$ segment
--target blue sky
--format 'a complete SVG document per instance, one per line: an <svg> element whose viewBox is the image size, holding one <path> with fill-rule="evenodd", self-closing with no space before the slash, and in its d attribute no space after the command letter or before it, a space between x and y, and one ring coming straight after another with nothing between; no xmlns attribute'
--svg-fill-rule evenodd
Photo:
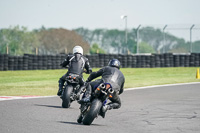
<svg viewBox="0 0 200 133"><path fill-rule="evenodd" d="M120 18L121 15L128 15L128 29L136 28L140 24L144 26L148 25L162 28L167 24L169 29L172 27L180 27L189 28L192 24L196 24L194 28L200 28L200 10L199 6L200 4L200 0L0 0L0 28L6 28L17 25L28 27L30 30L39 28L43 25L48 28L57 28L62 27L70 30L76 28L82 27L90 29L102 28L111 29L125 29L125 21ZM169 32L175 32L170 30L169 30ZM181 29L179 32L182 33ZM196 31L194 31L194 36Z"/></svg>

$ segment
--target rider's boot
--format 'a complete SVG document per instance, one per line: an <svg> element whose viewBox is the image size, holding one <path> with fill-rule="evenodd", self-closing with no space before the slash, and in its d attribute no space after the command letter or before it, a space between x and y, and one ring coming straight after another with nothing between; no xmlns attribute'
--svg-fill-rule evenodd
<svg viewBox="0 0 200 133"><path fill-rule="evenodd" d="M59 82L59 88L57 94L59 96L61 96L63 89L64 81L60 79Z"/></svg>
<svg viewBox="0 0 200 133"><path fill-rule="evenodd" d="M112 109L111 105L104 105L104 107L103 105L99 114L100 116L101 114L102 118L105 118L105 113L106 115L107 110L111 110Z"/></svg>
<svg viewBox="0 0 200 133"><path fill-rule="evenodd" d="M85 97L77 102L80 103L80 104L90 102L91 96L91 87L92 86L88 85L86 87Z"/></svg>
<svg viewBox="0 0 200 133"><path fill-rule="evenodd" d="M87 94L84 98L78 101L79 104L86 103L90 102L91 95Z"/></svg>

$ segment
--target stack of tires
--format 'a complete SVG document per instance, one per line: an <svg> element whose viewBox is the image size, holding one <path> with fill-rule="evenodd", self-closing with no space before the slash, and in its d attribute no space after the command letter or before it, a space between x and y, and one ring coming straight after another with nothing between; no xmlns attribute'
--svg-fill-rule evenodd
<svg viewBox="0 0 200 133"><path fill-rule="evenodd" d="M185 67L185 55L180 55L180 67Z"/></svg>
<svg viewBox="0 0 200 133"><path fill-rule="evenodd" d="M127 55L120 55L121 57L121 62L122 68L127 68Z"/></svg>
<svg viewBox="0 0 200 133"><path fill-rule="evenodd" d="M164 63L164 67L173 67L173 54L171 53L165 53L164 56L164 60L165 58Z"/></svg>
<svg viewBox="0 0 200 133"><path fill-rule="evenodd" d="M0 71L3 71L4 69L4 55L2 54L0 54Z"/></svg>
<svg viewBox="0 0 200 133"><path fill-rule="evenodd" d="M47 55L43 55L42 58L41 64L42 62L41 67L42 70L47 70L47 66L48 66L47 62L48 60L48 56Z"/></svg>
<svg viewBox="0 0 200 133"><path fill-rule="evenodd" d="M41 55L37 55L37 68L38 70L42 70L43 66L43 57L45 57Z"/></svg>
<svg viewBox="0 0 200 133"><path fill-rule="evenodd" d="M141 61L140 59L141 64L142 65L139 67L144 68L146 67L146 61L145 57L147 57L145 55L141 55Z"/></svg>
<svg viewBox="0 0 200 133"><path fill-rule="evenodd" d="M14 56L9 56L8 59L8 70L14 70L14 60L15 60Z"/></svg>
<svg viewBox="0 0 200 133"><path fill-rule="evenodd" d="M14 62L13 67L14 65L14 70L18 70L18 56L14 56Z"/></svg>
<svg viewBox="0 0 200 133"><path fill-rule="evenodd" d="M4 65L4 55L2 54L0 54L0 71L3 71Z"/></svg>
<svg viewBox="0 0 200 133"><path fill-rule="evenodd" d="M165 67L165 61L164 54L160 54L159 57L160 55L160 67Z"/></svg>
<svg viewBox="0 0 200 133"><path fill-rule="evenodd" d="M176 55L178 54L174 55L174 67L179 67L180 65L180 55Z"/></svg>
<svg viewBox="0 0 200 133"><path fill-rule="evenodd" d="M136 56L133 55L132 58L132 68L136 68L137 66L137 60Z"/></svg>
<svg viewBox="0 0 200 133"><path fill-rule="evenodd" d="M190 55L185 55L185 67L189 67L190 65Z"/></svg>
<svg viewBox="0 0 200 133"><path fill-rule="evenodd" d="M47 57L47 69L52 69L52 57L53 56L49 55Z"/></svg>
<svg viewBox="0 0 200 133"><path fill-rule="evenodd" d="M196 67L200 66L200 54L199 53L195 53L195 59L194 66Z"/></svg>
<svg viewBox="0 0 200 133"><path fill-rule="evenodd" d="M0 71L3 71L8 70L8 55L6 54L0 54Z"/></svg>
<svg viewBox="0 0 200 133"><path fill-rule="evenodd" d="M28 55L28 70L33 70L33 55Z"/></svg>
<svg viewBox="0 0 200 133"><path fill-rule="evenodd" d="M104 57L104 66L107 66L109 62L110 58L110 55L109 54L105 54Z"/></svg>
<svg viewBox="0 0 200 133"><path fill-rule="evenodd" d="M131 55L127 55L127 67L130 68L132 67L133 60L133 56Z"/></svg>
<svg viewBox="0 0 200 133"><path fill-rule="evenodd" d="M17 65L15 70L23 70L23 57L21 56L16 57L18 58L18 65Z"/></svg>
<svg viewBox="0 0 200 133"><path fill-rule="evenodd" d="M165 53L167 54L163 54L141 55L133 55L111 54L103 54L85 55L89 60L89 62L92 68L101 68L108 65L108 62L112 59L118 59L121 63L121 67L124 68L141 68L168 67L196 67L200 66L200 53L184 54L179 54ZM65 60L67 56L66 54L54 55L38 55L24 54L24 56L12 56L5 54L0 54L0 71L11 70L38 70L55 69L61 69L63 68L59 65Z"/></svg>
<svg viewBox="0 0 200 133"><path fill-rule="evenodd" d="M150 57L150 67L153 68L156 66L155 59L155 55L153 53Z"/></svg>
<svg viewBox="0 0 200 133"><path fill-rule="evenodd" d="M194 67L195 65L194 66L195 62L195 54L193 52L190 56L190 67Z"/></svg>
<svg viewBox="0 0 200 133"><path fill-rule="evenodd" d="M161 67L160 55L158 54L154 54L155 62L155 67Z"/></svg>
<svg viewBox="0 0 200 133"><path fill-rule="evenodd" d="M57 63L56 61L57 65L57 69L61 69L62 67L59 65L63 62L64 58L62 61L62 55L56 55L58 56L57 59Z"/></svg>
<svg viewBox="0 0 200 133"><path fill-rule="evenodd" d="M97 67L99 62L99 55L96 54L92 56L92 60L91 60L93 64L92 63L92 67Z"/></svg>
<svg viewBox="0 0 200 133"><path fill-rule="evenodd" d="M23 57L23 69L21 70L28 70L29 56L30 55L25 54Z"/></svg>
<svg viewBox="0 0 200 133"><path fill-rule="evenodd" d="M137 65L136 63L136 68L141 68L141 56L140 55L136 55L136 59Z"/></svg>
<svg viewBox="0 0 200 133"><path fill-rule="evenodd" d="M38 56L37 55L33 55L32 58L32 62L33 70L37 70L38 68Z"/></svg>
<svg viewBox="0 0 200 133"><path fill-rule="evenodd" d="M104 67L104 54L99 54L99 65L97 66L101 67L99 68Z"/></svg>
<svg viewBox="0 0 200 133"><path fill-rule="evenodd" d="M150 55L146 55L145 58L145 66L146 68L150 68L151 66L151 56Z"/></svg>
<svg viewBox="0 0 200 133"><path fill-rule="evenodd" d="M3 69L4 71L8 70L8 62L9 64L8 59L9 57L6 53L4 56L3 67Z"/></svg>
<svg viewBox="0 0 200 133"><path fill-rule="evenodd" d="M58 69L59 65L60 64L59 59L57 55L53 55L53 59L52 57L53 61L52 60L53 65L53 69Z"/></svg>

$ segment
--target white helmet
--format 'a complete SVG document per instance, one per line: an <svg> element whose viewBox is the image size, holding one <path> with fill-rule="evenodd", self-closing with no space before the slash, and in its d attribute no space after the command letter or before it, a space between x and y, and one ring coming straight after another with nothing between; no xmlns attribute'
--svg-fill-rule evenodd
<svg viewBox="0 0 200 133"><path fill-rule="evenodd" d="M83 48L80 46L75 46L73 49L73 54L78 53L82 54L83 56Z"/></svg>

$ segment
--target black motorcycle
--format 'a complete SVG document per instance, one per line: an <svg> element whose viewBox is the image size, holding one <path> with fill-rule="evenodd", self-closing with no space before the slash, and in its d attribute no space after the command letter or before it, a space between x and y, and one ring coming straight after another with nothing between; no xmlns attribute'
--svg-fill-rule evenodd
<svg viewBox="0 0 200 133"><path fill-rule="evenodd" d="M80 89L79 80L80 76L75 74L69 74L69 76L67 76L65 80L66 80L63 91L61 95L62 103L62 107L65 108L69 108L72 102L76 100L79 100L80 93Z"/></svg>
<svg viewBox="0 0 200 133"><path fill-rule="evenodd" d="M102 83L97 87L96 88L92 94L90 102L81 104L80 111L81 112L77 120L78 123L83 123L85 125L90 125L93 121L96 117L97 118L99 114L100 116L101 110L101 109L106 103L109 97L112 97L113 92L114 94L114 89L113 91L111 84L107 83Z"/></svg>

